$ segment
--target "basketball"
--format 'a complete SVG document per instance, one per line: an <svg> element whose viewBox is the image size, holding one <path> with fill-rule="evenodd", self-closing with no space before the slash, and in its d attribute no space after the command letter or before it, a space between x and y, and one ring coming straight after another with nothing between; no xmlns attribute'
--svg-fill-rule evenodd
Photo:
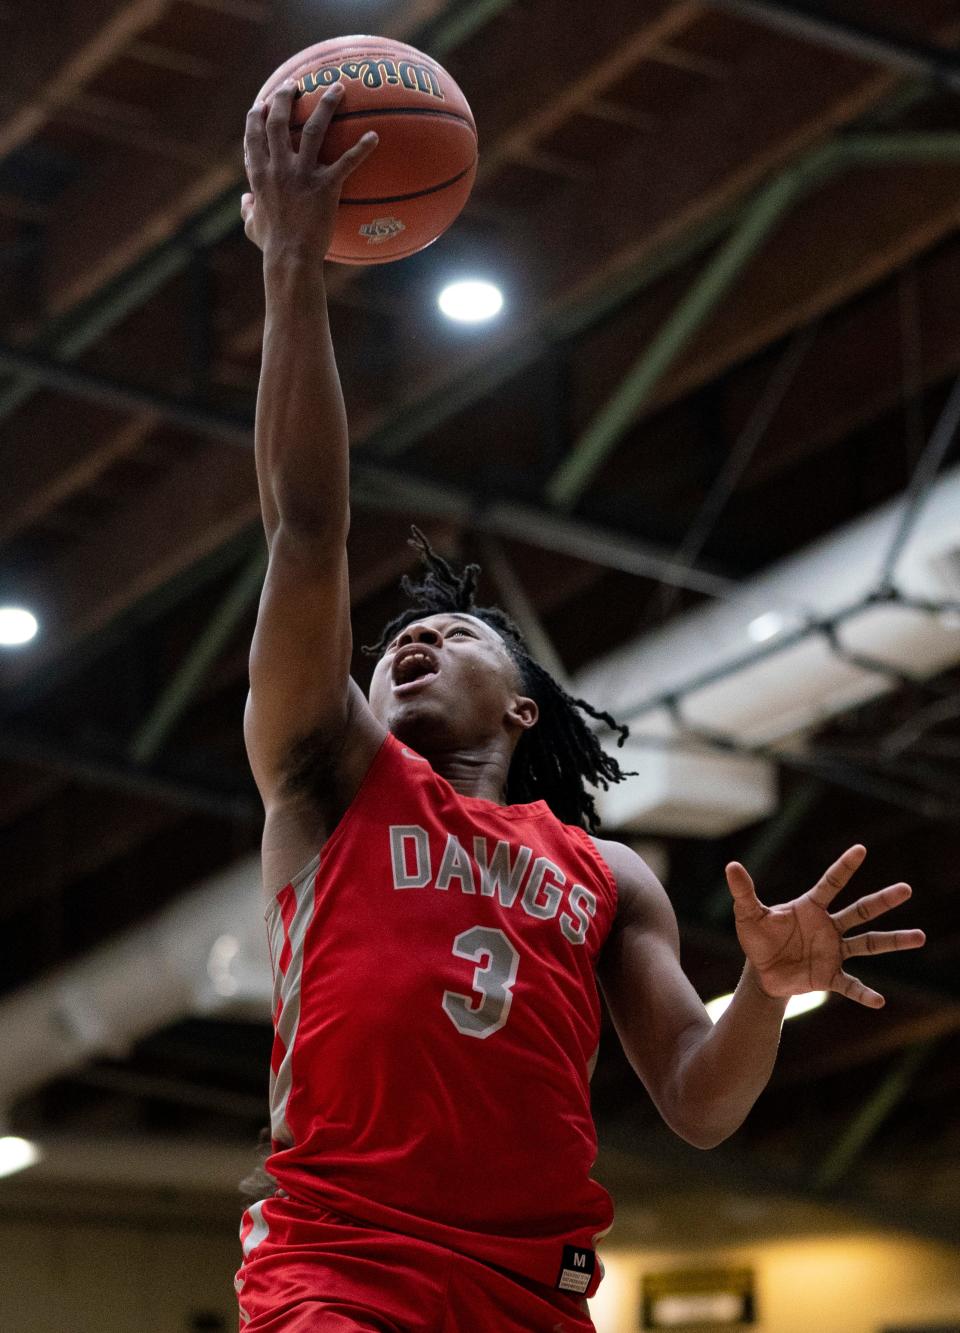
<svg viewBox="0 0 960 1333"><path fill-rule="evenodd" d="M294 145L299 148L299 131L325 90L339 79L345 90L329 128L319 160L325 164L333 163L367 131L376 131L380 142L369 158L361 163L345 183L328 260L357 265L385 263L411 255L437 240L461 212L470 194L477 168L477 134L472 112L459 86L440 64L410 45L386 38L361 35L333 39L308 47L279 67L261 88L257 100L266 100L290 78L298 83L291 128Z"/></svg>

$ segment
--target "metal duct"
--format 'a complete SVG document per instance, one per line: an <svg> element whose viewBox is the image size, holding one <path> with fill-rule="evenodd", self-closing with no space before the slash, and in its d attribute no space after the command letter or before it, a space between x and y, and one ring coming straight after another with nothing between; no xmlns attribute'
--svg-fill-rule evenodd
<svg viewBox="0 0 960 1333"><path fill-rule="evenodd" d="M209 879L151 920L108 940L83 958L0 1001L0 1028L5 1036L0 1051L0 1109L9 1108L18 1097L99 1055L125 1057L137 1040L190 1014L227 1012L269 1020L271 1009L271 974L264 922L259 856L251 856Z"/></svg>
<svg viewBox="0 0 960 1333"><path fill-rule="evenodd" d="M925 679L960 661L960 623L954 610L939 614L894 600L869 601L885 574L885 557L899 533L909 500L901 497L777 564L723 600L695 610L591 663L574 681L574 692L601 704L645 737L681 738L685 728L723 736L743 745L783 744L837 714L893 688L900 679ZM680 750L660 751L631 741L617 754L623 766L640 774L599 797L601 814L608 826L658 833L720 835L758 819L775 805L774 764L745 755L726 756L693 741ZM953 468L931 489L919 520L897 562L893 581L897 593L918 602L960 602L960 468Z"/></svg>

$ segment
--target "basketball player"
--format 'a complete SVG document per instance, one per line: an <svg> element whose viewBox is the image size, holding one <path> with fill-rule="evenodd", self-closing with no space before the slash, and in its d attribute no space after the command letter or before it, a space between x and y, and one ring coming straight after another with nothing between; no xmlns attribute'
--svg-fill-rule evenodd
<svg viewBox="0 0 960 1333"><path fill-rule="evenodd" d="M710 1149L738 1128L771 1074L787 998L822 987L876 1009L884 999L842 970L848 957L921 946L919 930L845 934L908 899L910 887L896 884L833 913L828 909L866 854L862 845L849 848L812 889L782 907L763 907L743 865L726 868L746 964L731 1005L715 1026L679 965L677 923L663 888L634 851L596 836L595 806L584 783L603 786L624 776L580 716L609 717L570 697L531 659L515 626L500 611L475 605L476 565L458 575L417 533L426 577L402 584L412 603L383 633L368 699L349 675L352 648L346 546L349 519L347 427L328 323L322 265L344 179L376 146L368 135L331 167L315 165L339 92L334 86L313 111L296 154L288 135L293 87L247 117L246 157L252 192L242 202L247 235L262 249L267 313L256 424L256 462L270 559L252 649L244 738L266 811L262 861L275 989L269 1194L244 1212L237 1288L244 1333L386 1330L400 1333L589 1333L588 1304L603 1275L594 1247L612 1225L611 1197L589 1177L597 1149L588 1093L600 1032L599 982L626 1054L667 1124L691 1145Z"/></svg>

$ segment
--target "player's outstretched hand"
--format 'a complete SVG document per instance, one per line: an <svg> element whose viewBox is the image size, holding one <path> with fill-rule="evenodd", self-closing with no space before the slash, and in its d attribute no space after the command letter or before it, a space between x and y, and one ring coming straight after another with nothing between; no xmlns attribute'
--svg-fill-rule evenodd
<svg viewBox="0 0 960 1333"><path fill-rule="evenodd" d="M918 929L863 933L847 937L846 932L904 903L913 893L908 883L898 883L864 897L832 915L827 909L862 863L867 850L859 844L848 849L807 893L791 902L770 908L758 901L752 879L740 862L731 862L726 868L727 883L733 897L737 934L745 954L758 975L763 990L772 997L786 997L816 990L832 990L870 1008L881 1008L885 998L842 970L847 958L921 947L925 942L924 932Z"/></svg>
<svg viewBox="0 0 960 1333"><path fill-rule="evenodd" d="M292 79L279 88L269 102L257 103L248 111L244 141L244 162L252 191L242 195L241 212L247 237L265 251L273 248L323 257L329 249L342 188L347 178L376 148L379 136L370 131L331 165L323 165L318 161L330 122L343 91L342 83L334 83L320 98L302 129L299 152L293 147L290 134L291 113L297 86Z"/></svg>

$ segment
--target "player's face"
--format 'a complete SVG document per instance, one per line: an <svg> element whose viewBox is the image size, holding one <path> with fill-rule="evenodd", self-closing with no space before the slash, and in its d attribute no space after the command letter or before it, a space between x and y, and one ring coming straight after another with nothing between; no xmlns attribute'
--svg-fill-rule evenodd
<svg viewBox="0 0 960 1333"><path fill-rule="evenodd" d="M500 635L483 621L468 614L427 615L404 628L388 645L374 672L369 693L371 709L390 731L416 747L457 746L479 744L506 728L511 729L510 715L522 693L519 672Z"/></svg>

